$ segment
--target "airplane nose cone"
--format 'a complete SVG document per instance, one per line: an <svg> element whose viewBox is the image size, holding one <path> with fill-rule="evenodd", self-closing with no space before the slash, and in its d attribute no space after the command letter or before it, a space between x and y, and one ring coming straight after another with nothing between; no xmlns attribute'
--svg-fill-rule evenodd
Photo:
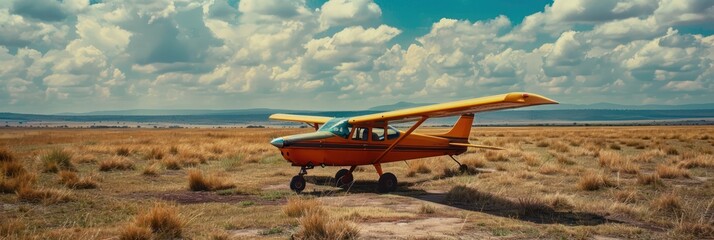
<svg viewBox="0 0 714 240"><path fill-rule="evenodd" d="M273 139L270 143L274 146L278 148L282 148L284 145L284 139L281 137Z"/></svg>

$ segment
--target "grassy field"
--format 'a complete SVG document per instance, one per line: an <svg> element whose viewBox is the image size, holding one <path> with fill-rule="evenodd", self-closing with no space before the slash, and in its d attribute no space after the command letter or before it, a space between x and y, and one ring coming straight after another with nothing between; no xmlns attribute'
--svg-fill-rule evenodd
<svg viewBox="0 0 714 240"><path fill-rule="evenodd" d="M337 168L315 168L306 176L309 184L300 196L289 191L288 182L300 169L290 166L268 142L275 137L309 131L300 129L0 129L0 162L2 169L0 188L0 238L15 239L189 239L322 238L397 238L422 239L461 238L465 239L504 238L512 239L611 238L683 239L714 237L714 127L661 127L566 127L476 128L472 129L471 142L504 147L506 151L471 150L457 158L471 167L464 173L458 172L456 164L447 157L432 158L383 165L384 170L396 174L400 182L399 190L390 194L375 194L377 175L371 166L360 167L355 174L356 183L347 191L332 186ZM438 132L444 130L425 128L420 132Z"/></svg>

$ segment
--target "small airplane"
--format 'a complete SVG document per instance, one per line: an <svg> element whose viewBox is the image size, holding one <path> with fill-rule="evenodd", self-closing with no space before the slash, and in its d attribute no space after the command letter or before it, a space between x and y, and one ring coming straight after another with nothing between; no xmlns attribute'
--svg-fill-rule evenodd
<svg viewBox="0 0 714 240"><path fill-rule="evenodd" d="M273 114L269 118L273 120L300 122L306 123L317 131L313 132L280 137L273 139L270 143L279 149L282 157L293 165L301 167L300 172L290 181L290 188L299 194L306 186L304 175L316 166L345 166L350 168L339 169L335 176L337 186L344 188L354 182L352 172L360 165L373 165L379 175L378 192L385 193L395 190L398 183L395 174L382 171L381 164L385 163L446 155L451 157L459 166L460 170L465 170L466 166L457 161L453 156L466 152L468 147L498 150L502 148L473 144L469 143L469 137L475 113L480 112L523 107L546 104L558 104L554 100L532 93L515 92L504 94L391 111L345 118L283 114ZM450 117L448 116L461 116L448 132L432 135L413 133L428 118ZM389 123L415 122L407 131L401 131L389 125Z"/></svg>

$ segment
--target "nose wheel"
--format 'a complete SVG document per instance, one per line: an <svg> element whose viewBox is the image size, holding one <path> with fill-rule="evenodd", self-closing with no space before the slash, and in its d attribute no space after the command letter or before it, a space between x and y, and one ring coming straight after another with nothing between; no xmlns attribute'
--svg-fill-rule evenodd
<svg viewBox="0 0 714 240"><path fill-rule="evenodd" d="M291 179L290 185L290 189L296 192L297 193L299 193L305 189L306 183L305 179L303 175L307 174L307 169L311 169L315 167L311 165L307 165L309 166L303 166L298 174Z"/></svg>

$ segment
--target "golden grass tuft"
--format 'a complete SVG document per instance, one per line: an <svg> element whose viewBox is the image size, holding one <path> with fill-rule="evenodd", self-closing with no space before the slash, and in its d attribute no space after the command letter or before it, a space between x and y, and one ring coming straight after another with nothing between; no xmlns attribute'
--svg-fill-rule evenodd
<svg viewBox="0 0 714 240"><path fill-rule="evenodd" d="M155 204L154 207L147 212L139 215L134 220L133 225L127 225L123 230L122 228L120 239L136 239L134 238L128 238L132 236L142 237L146 237L146 231L141 229L148 229L150 234L154 234L153 239L174 239L182 237L183 229L186 225L186 223L178 214L177 208L164 204Z"/></svg>
<svg viewBox="0 0 714 240"><path fill-rule="evenodd" d="M193 169L188 172L189 189L193 191L212 191L228 189L236 187L233 183L229 183L225 180L219 177L212 175L204 177L200 170Z"/></svg>
<svg viewBox="0 0 714 240"><path fill-rule="evenodd" d="M526 165L534 167L537 166L541 165L541 161L539 156L536 154L527 152L522 155L522 158L526 164Z"/></svg>
<svg viewBox="0 0 714 240"><path fill-rule="evenodd" d="M26 228L25 224L19 219L8 219L4 217L4 218L0 223L0 238L6 239L4 238L7 237L7 239L21 239L19 236L22 231Z"/></svg>
<svg viewBox="0 0 714 240"><path fill-rule="evenodd" d="M612 167L617 166L622 162L622 158L620 154L616 152L604 150L600 150L598 156L598 161L600 166L603 167Z"/></svg>
<svg viewBox="0 0 714 240"><path fill-rule="evenodd" d="M422 161L412 161L412 164L410 164L408 170L411 174L411 172L422 174L428 174L432 172L432 170Z"/></svg>
<svg viewBox="0 0 714 240"><path fill-rule="evenodd" d="M553 213L554 209L545 201L538 198L532 197L522 197L517 199L515 203L516 208L517 208L520 215L540 215L544 214Z"/></svg>
<svg viewBox="0 0 714 240"><path fill-rule="evenodd" d="M71 194L68 190L50 189L34 189L27 185L21 187L17 190L16 194L19 200L23 202L38 203L42 203L46 205L58 203L67 202L72 200Z"/></svg>
<svg viewBox="0 0 714 240"><path fill-rule="evenodd" d="M614 196L617 201L624 203L633 203L641 199L640 193L638 191L632 190L622 190L614 193Z"/></svg>
<svg viewBox="0 0 714 240"><path fill-rule="evenodd" d="M301 217L312 211L321 211L320 204L317 199L310 199L298 197L292 197L288 199L286 206L285 204L282 209L285 214L290 217Z"/></svg>
<svg viewBox="0 0 714 240"><path fill-rule="evenodd" d="M600 173L593 173L591 172L581 177L577 184L578 189L586 191L593 191L598 190L602 188L609 187L613 186L607 175Z"/></svg>
<svg viewBox="0 0 714 240"><path fill-rule="evenodd" d="M485 155L486 160L493 162L504 162L509 160L507 156L503 153L500 151L486 151Z"/></svg>
<svg viewBox="0 0 714 240"><path fill-rule="evenodd" d="M98 187L98 183L93 178L89 177L84 177L80 178L75 172L67 171L59 171L59 182L69 188L76 189L93 189Z"/></svg>
<svg viewBox="0 0 714 240"><path fill-rule="evenodd" d="M115 154L118 156L128 157L131 153L130 149L126 147L120 147L115 150Z"/></svg>
<svg viewBox="0 0 714 240"><path fill-rule="evenodd" d="M145 167L142 172L143 175L148 176L158 176L160 171L160 165L156 163L155 163Z"/></svg>
<svg viewBox="0 0 714 240"><path fill-rule="evenodd" d="M128 170L133 170L134 168L134 163L130 159L123 157L111 157L111 158L101 161L99 165L99 170L102 171L112 171L117 170L121 171Z"/></svg>
<svg viewBox="0 0 714 240"><path fill-rule="evenodd" d="M455 203L469 204L473 204L484 203L494 198L493 194L478 191L478 190L461 185L457 185L452 188L445 196L445 201Z"/></svg>
<svg viewBox="0 0 714 240"><path fill-rule="evenodd" d="M673 166L661 165L657 165L656 170L657 175L662 178L678 178L682 177L685 178L689 178L690 176L687 170L685 169L681 169Z"/></svg>
<svg viewBox="0 0 714 240"><path fill-rule="evenodd" d="M641 185L642 185L663 186L664 184L657 173L653 173L655 174L638 174L637 179L637 183Z"/></svg>
<svg viewBox="0 0 714 240"><path fill-rule="evenodd" d="M152 233L150 228L146 227L142 227L131 224L125 226L120 229L119 238L121 240L151 240L152 237Z"/></svg>
<svg viewBox="0 0 714 240"><path fill-rule="evenodd" d="M178 158L171 156L173 157L167 157L165 158L161 161L165 168L169 170L178 170L182 169L182 165Z"/></svg>
<svg viewBox="0 0 714 240"><path fill-rule="evenodd" d="M27 174L27 172L24 167L20 162L16 160L11 160L13 161L0 162L0 169L5 177L11 178L20 176L26 174Z"/></svg>
<svg viewBox="0 0 714 240"><path fill-rule="evenodd" d="M665 193L651 201L650 207L654 210L659 212L668 213L678 213L682 211L683 207L681 198L676 194L672 192L668 193Z"/></svg>
<svg viewBox="0 0 714 240"><path fill-rule="evenodd" d="M70 152L58 149L55 149L43 155L41 158L43 170L45 172L50 172L54 173L60 170L76 170L72 162L72 155Z"/></svg>
<svg viewBox="0 0 714 240"><path fill-rule="evenodd" d="M546 175L552 175L557 174L563 172L563 170L561 166L553 164L544 164L546 165L542 165L538 170L538 173Z"/></svg>
<svg viewBox="0 0 714 240"><path fill-rule="evenodd" d="M14 154L10 151L9 150L4 148L0 148L0 162L10 162L15 160Z"/></svg>
<svg viewBox="0 0 714 240"><path fill-rule="evenodd" d="M664 150L665 151L667 155L679 155L679 151L675 148L673 147L669 147Z"/></svg>
<svg viewBox="0 0 714 240"><path fill-rule="evenodd" d="M570 210L575 208L575 205L571 197L567 197L558 193L557 194L549 196L547 196L544 200L550 207L556 210Z"/></svg>
<svg viewBox="0 0 714 240"><path fill-rule="evenodd" d="M705 223L698 222L694 223L690 222L682 222L675 227L674 232L678 234L691 236L698 239L714 239L714 225Z"/></svg>
<svg viewBox="0 0 714 240"><path fill-rule="evenodd" d="M682 168L714 168L714 155L699 155L689 160L688 160L680 162L678 166Z"/></svg>
<svg viewBox="0 0 714 240"><path fill-rule="evenodd" d="M297 239L315 240L322 239L357 239L359 236L359 229L352 224L344 220L331 218L330 216L317 211L311 211L299 219L300 227L292 237L292 238Z"/></svg>
<svg viewBox="0 0 714 240"><path fill-rule="evenodd" d="M424 214L433 214L436 212L436 208L431 204L422 204L419 209L419 213Z"/></svg>
<svg viewBox="0 0 714 240"><path fill-rule="evenodd" d="M164 156L164 151L159 148L153 147L155 148L151 148L144 158L148 159L152 159L161 160Z"/></svg>

